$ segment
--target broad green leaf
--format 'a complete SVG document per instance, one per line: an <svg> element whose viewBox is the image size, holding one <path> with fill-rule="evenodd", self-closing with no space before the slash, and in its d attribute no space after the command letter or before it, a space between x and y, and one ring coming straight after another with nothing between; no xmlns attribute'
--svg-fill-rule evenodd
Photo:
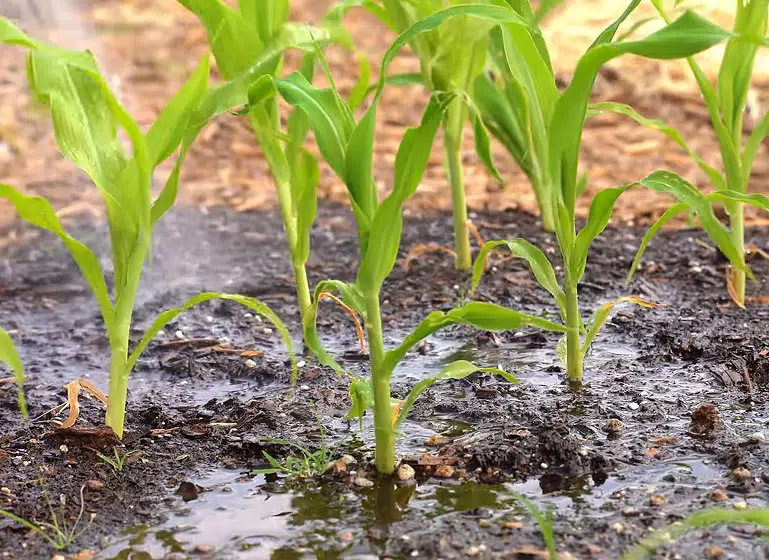
<svg viewBox="0 0 769 560"><path fill-rule="evenodd" d="M735 268L742 270L753 279L753 275L744 262L744 257L733 243L729 231L719 222L714 213L710 201L699 190L677 174L665 171L658 171L637 182L641 185L658 192L671 194L698 215L701 224L712 240Z"/></svg>
<svg viewBox="0 0 769 560"><path fill-rule="evenodd" d="M545 319L506 308L495 304L483 302L471 302L462 307L451 311L447 315L453 322L471 325L479 329L491 331L516 330L526 326L533 326L544 330L556 332L566 332L566 327L552 322Z"/></svg>
<svg viewBox="0 0 769 560"><path fill-rule="evenodd" d="M671 207L647 230L637 251L630 269L626 277L626 285L628 287L640 263L642 257L653 238L669 220L688 209L687 204L681 202Z"/></svg>
<svg viewBox="0 0 769 560"><path fill-rule="evenodd" d="M114 311L98 257L87 247L69 235L64 229L50 203L42 197L36 196L27 196L6 184L0 184L0 198L4 198L13 204L20 217L30 223L54 234L62 241L69 251L90 287L97 301L105 323L109 327L112 323Z"/></svg>
<svg viewBox="0 0 769 560"><path fill-rule="evenodd" d="M361 254L365 253L368 242L368 237L376 212L378 204L377 192L373 172L373 160L376 125L377 109L376 105L372 105L354 129L346 149L346 168L345 182L356 217L361 245Z"/></svg>
<svg viewBox="0 0 769 560"><path fill-rule="evenodd" d="M769 212L769 197L760 193L743 193L736 191L727 190L723 191L718 191L707 195L707 199L711 201L726 201L737 202L750 205L763 210Z"/></svg>
<svg viewBox="0 0 769 560"><path fill-rule="evenodd" d="M211 48L216 59L217 66L226 80L231 80L247 70L262 53L264 49L264 43L260 38L257 22L248 21L239 13L219 0L177 0L184 6L195 14L206 28ZM262 20L261 15L257 19Z"/></svg>
<svg viewBox="0 0 769 560"><path fill-rule="evenodd" d="M573 252L569 260L571 279L575 284L583 277L585 270L588 253L592 243L606 228L611 218L616 201L630 186L622 186L602 190L592 200L587 221L583 229L579 231L576 237Z"/></svg>
<svg viewBox="0 0 769 560"><path fill-rule="evenodd" d="M580 350L583 357L587 354L594 340L608 319L615 306L622 303L632 303L646 308L658 307L658 305L644 300L636 296L629 296L625 297L621 297L606 303L599 307L593 314L588 322L586 335Z"/></svg>
<svg viewBox="0 0 769 560"><path fill-rule="evenodd" d="M191 116L199 107L207 91L210 70L209 59L206 55L188 80L161 112L147 133L147 144L153 168L167 159L179 145L187 128Z"/></svg>
<svg viewBox="0 0 769 560"><path fill-rule="evenodd" d="M28 412L23 388L24 378L24 369L21 360L10 336L4 329L0 328L0 363L6 363L16 380L18 393L18 406L24 420L28 420Z"/></svg>
<svg viewBox="0 0 769 560"><path fill-rule="evenodd" d="M284 324L268 306L255 298L239 295L216 292L204 292L193 297L179 307L166 310L159 315L148 329L129 357L123 375L128 378L138 359L159 331L183 312L202 303L217 299L232 301L247 308L268 320L276 329L280 335L288 351L291 362L291 387L295 385L298 371L291 336Z"/></svg>
<svg viewBox="0 0 769 560"><path fill-rule="evenodd" d="M354 126L351 114L340 107L337 101L337 97L333 90L315 88L302 74L294 73L284 79L278 81L277 86L280 93L288 103L299 108L305 112L310 120L319 149L325 160L340 178L345 182L346 176L345 154L348 142Z"/></svg>
<svg viewBox="0 0 769 560"><path fill-rule="evenodd" d="M407 130L400 144L395 163L395 175L393 191L378 208L374 217L368 242L358 273L357 283L363 292L378 290L391 271L395 263L401 239L402 219L402 208L407 199L412 196L420 182L427 165L436 133L442 121L443 107L438 101L436 96L432 96L424 112L420 126Z"/></svg>
<svg viewBox="0 0 769 560"><path fill-rule="evenodd" d="M564 205L573 218L573 209L575 204L579 149L589 99L598 71L602 65L612 59L625 54L631 54L654 59L672 59L689 57L729 38L731 34L688 10L678 19L656 32L641 40L618 43L602 43L598 41L580 59L570 84L557 102L552 119L553 125L550 130L550 158L551 174L557 184L561 185L561 194ZM631 6L638 3L634 0Z"/></svg>
<svg viewBox="0 0 769 560"><path fill-rule="evenodd" d="M31 50L35 50L44 51L48 54L57 58L68 64L82 69L88 72L96 72L98 69L93 55L88 51L74 51L60 48L42 43L30 37L10 21L0 15L0 43L24 47Z"/></svg>
<svg viewBox="0 0 769 560"><path fill-rule="evenodd" d="M613 102L601 102L590 104L588 112L588 117L607 113L615 113L626 116L634 120L638 123L647 128L658 131L671 139L684 150L708 177L716 188L721 190L726 188L724 177L721 173L707 163L692 150L686 142L678 130L661 120L647 118L639 114L630 105Z"/></svg>
<svg viewBox="0 0 769 560"><path fill-rule="evenodd" d="M561 310L565 310L565 293L559 284L553 267L546 255L536 246L521 238L510 240L488 241L481 249L476 259L473 267L471 287L471 294L476 290L484 271L486 258L490 252L499 247L506 247L516 256L522 258L526 261L539 284L552 295Z"/></svg>
<svg viewBox="0 0 769 560"><path fill-rule="evenodd" d="M479 372L489 373L499 375L511 383L518 383L518 380L512 375L498 368L489 368L477 366L468 361L460 360L452 363L443 368L438 374L417 382L407 396L402 406L393 428L397 430L408 415L419 396L431 386L439 381L447 379L462 379L474 373Z"/></svg>

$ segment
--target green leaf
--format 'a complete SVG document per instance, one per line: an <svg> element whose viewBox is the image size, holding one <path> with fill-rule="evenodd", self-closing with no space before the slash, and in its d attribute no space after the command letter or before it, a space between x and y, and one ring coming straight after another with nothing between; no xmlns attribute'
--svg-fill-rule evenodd
<svg viewBox="0 0 769 560"><path fill-rule="evenodd" d="M631 186L608 188L600 191L592 200L587 221L582 230L577 234L572 255L569 264L571 278L575 286L584 275L588 253L592 243L606 228L611 218L616 200Z"/></svg>
<svg viewBox="0 0 769 560"><path fill-rule="evenodd" d="M769 197L760 193L742 193L737 191L727 190L710 193L707 197L711 201L722 201L737 202L750 205L763 210L769 212Z"/></svg>
<svg viewBox="0 0 769 560"><path fill-rule="evenodd" d="M263 52L264 44L260 37L256 22L247 20L240 14L219 0L177 0L184 6L191 11L199 18L206 29L211 47L218 67L225 79L230 80L247 70ZM246 13L251 18L257 14ZM257 20L263 19L259 16Z"/></svg>
<svg viewBox="0 0 769 560"><path fill-rule="evenodd" d="M238 8L243 18L258 29L260 38L263 43L267 44L272 41L275 36L286 22L289 14L289 0L238 0Z"/></svg>
<svg viewBox="0 0 769 560"><path fill-rule="evenodd" d="M359 74L358 79L350 92L348 99L348 105L353 112L362 104L369 90L372 73L371 65L367 56L361 52L356 55L359 65Z"/></svg>
<svg viewBox="0 0 769 560"><path fill-rule="evenodd" d="M699 190L677 174L666 171L658 171L637 182L641 185L658 192L671 194L697 214L701 224L712 240L735 268L742 270L753 279L753 275L744 262L744 257L734 244L728 231L719 221L714 214L711 202Z"/></svg>
<svg viewBox="0 0 769 560"><path fill-rule="evenodd" d="M297 236L297 245L295 258L299 258L302 262L306 262L309 257L310 249L310 234L315 220L317 208L317 187L320 181L320 175L319 168L314 156L306 150L302 150L299 156L292 167L292 192L296 202Z"/></svg>
<svg viewBox="0 0 769 560"><path fill-rule="evenodd" d="M479 329L491 331L516 330L526 326L533 326L545 330L555 332L566 332L566 327L552 322L545 319L506 308L495 304L483 302L471 302L462 307L451 311L447 315L453 322L471 325Z"/></svg>
<svg viewBox="0 0 769 560"><path fill-rule="evenodd" d="M23 388L24 378L24 369L21 360L10 336L4 329L0 328L0 362L4 362L10 369L16 379L18 394L18 403L19 409L24 420L28 420L28 412Z"/></svg>
<svg viewBox="0 0 769 560"><path fill-rule="evenodd" d="M210 68L209 59L206 55L187 81L166 106L152 125L147 133L147 144L153 168L167 159L179 145L187 128L190 118L200 105L207 91Z"/></svg>
<svg viewBox="0 0 769 560"><path fill-rule="evenodd" d="M0 198L4 198L13 204L19 216L26 221L58 236L69 251L78 266L91 289L97 301L105 323L108 327L112 324L114 311L98 257L87 247L71 236L66 232L49 202L40 196L27 196L8 185L0 183Z"/></svg>
<svg viewBox="0 0 769 560"><path fill-rule="evenodd" d="M346 161L345 182L355 214L361 243L361 252L365 253L368 241L368 237L378 204L377 192L373 174L373 158L376 126L377 108L375 103L365 114L353 131L346 149Z"/></svg>
<svg viewBox="0 0 769 560"><path fill-rule="evenodd" d="M491 152L491 146L488 132L482 118L479 110L468 97L466 100L472 126L476 153L481 161L493 178L502 183L504 182L494 164Z"/></svg>
<svg viewBox="0 0 769 560"><path fill-rule="evenodd" d="M561 198L572 219L576 196L579 148L589 99L598 71L602 65L612 59L625 54L631 54L654 59L671 59L688 57L707 49L728 38L731 34L694 13L687 11L678 19L642 40L617 43L604 42L615 32L604 33L579 61L571 82L558 101L551 120L555 125L550 128L550 168L552 177L561 187ZM629 7L634 7L638 2L634 0Z"/></svg>
<svg viewBox="0 0 769 560"><path fill-rule="evenodd" d="M471 293L476 290L484 270L487 255L496 248L507 247L515 256L525 259L535 277L540 285L552 295L561 310L565 310L565 293L559 284L553 267L546 255L536 246L521 238L510 240L488 241L481 249L474 263L472 276Z"/></svg>
<svg viewBox="0 0 769 560"><path fill-rule="evenodd" d="M291 364L291 387L295 385L298 371L291 336L284 324L268 306L255 298L218 292L204 292L191 298L181 306L164 311L157 317L136 346L127 361L123 376L128 378L138 359L159 331L183 312L202 303L216 299L232 301L247 308L268 320L276 329L280 335L289 353Z"/></svg>
<svg viewBox="0 0 769 560"><path fill-rule="evenodd" d="M352 404L345 418L358 418L360 423L361 430L363 426L363 414L374 407L374 396L373 387L371 379L356 378L352 379L349 389Z"/></svg>
<svg viewBox="0 0 769 560"><path fill-rule="evenodd" d="M439 381L447 379L462 379L474 373L479 372L490 373L499 375L511 383L518 383L517 378L501 369L480 367L475 365L468 361L460 360L452 363L443 368L438 374L417 382L407 396L402 406L393 428L397 430L409 413L419 396L431 386Z"/></svg>
<svg viewBox="0 0 769 560"><path fill-rule="evenodd" d="M670 219L687 210L688 206L684 203L678 203L670 208L647 230L637 251L630 269L626 277L626 285L628 287L640 263L641 259L652 239Z"/></svg>
<svg viewBox="0 0 769 560"><path fill-rule="evenodd" d="M606 303L599 307L593 314L589 320L587 326L587 333L580 349L583 358L587 353L594 340L608 319L615 306L622 303L632 303L644 307L658 307L658 305L644 300L636 296L628 296L626 297L621 297Z"/></svg>
<svg viewBox="0 0 769 560"><path fill-rule="evenodd" d="M678 130L661 120L647 118L639 114L630 106L625 104L613 102L602 102L590 104L588 112L588 117L607 113L614 113L626 116L631 118L643 126L652 130L658 131L671 139L687 153L708 177L716 188L721 190L726 188L724 177L721 173L707 163L692 150L686 142Z"/></svg>
<svg viewBox="0 0 769 560"><path fill-rule="evenodd" d="M436 133L442 121L444 106L434 94L430 99L424 112L420 126L407 130L400 144L395 163L395 175L393 191L378 208L373 220L368 243L358 273L357 283L363 292L377 291L391 271L396 260L401 238L403 204L417 189L427 165Z"/></svg>
<svg viewBox="0 0 769 560"><path fill-rule="evenodd" d="M277 88L286 101L304 111L309 118L319 149L325 160L340 178L345 182L346 176L345 154L348 142L354 126L352 115L341 107L334 91L330 89L317 89L301 74L295 73L277 82Z"/></svg>

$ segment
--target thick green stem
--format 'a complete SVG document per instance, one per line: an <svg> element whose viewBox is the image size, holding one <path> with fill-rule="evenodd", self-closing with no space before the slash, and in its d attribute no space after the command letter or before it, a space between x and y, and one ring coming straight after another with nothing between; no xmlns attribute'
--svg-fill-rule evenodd
<svg viewBox="0 0 769 560"><path fill-rule="evenodd" d="M392 371L386 366L384 359L385 355L381 321L379 295L378 291L366 294L366 303L367 321L366 325L370 356L372 382L374 394L375 456L376 469L381 473L388 475L394 471L395 463L395 430L393 429L392 404L390 389L390 379Z"/></svg>
<svg viewBox="0 0 769 560"><path fill-rule="evenodd" d="M551 202L553 186L551 182L547 182L541 179L532 179L532 184L535 194L540 212L544 230L550 232L555 231L555 221L554 214Z"/></svg>
<svg viewBox="0 0 769 560"><path fill-rule="evenodd" d="M444 129L445 133L444 140L445 162L448 179L451 184L456 261L456 269L468 272L472 265L469 239L467 206L466 201L462 162L462 142L465 114L465 108L460 99L453 101L447 112L447 116Z"/></svg>
<svg viewBox="0 0 769 560"><path fill-rule="evenodd" d="M297 299L300 313L303 335L306 342L308 330L310 329L314 330L314 317L310 317L312 302L306 268L303 262L293 262L293 268L296 287Z"/></svg>
<svg viewBox="0 0 769 560"><path fill-rule="evenodd" d="M567 285L565 291L566 301L567 341L567 375L570 381L581 381L583 373L583 359L580 342L580 332L581 320L578 301L577 285L571 286Z"/></svg>
<svg viewBox="0 0 769 560"><path fill-rule="evenodd" d="M744 236L744 205L740 203L736 203L730 211L730 225L732 241L742 257L745 262ZM746 275L744 271L739 269L733 269L733 284L734 294L737 299L737 303L743 306L745 302L746 282Z"/></svg>

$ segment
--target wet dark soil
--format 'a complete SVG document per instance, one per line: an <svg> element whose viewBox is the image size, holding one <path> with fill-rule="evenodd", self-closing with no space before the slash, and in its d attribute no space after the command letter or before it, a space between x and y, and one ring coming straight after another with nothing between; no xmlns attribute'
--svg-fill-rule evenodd
<svg viewBox="0 0 769 560"><path fill-rule="evenodd" d="M180 316L150 345L131 378L126 436L120 453L131 452L121 473L113 471L95 452L111 454L113 442L85 429L57 433L52 422L64 398L63 383L84 376L106 391L107 345L99 313L76 267L56 240L20 225L4 232L22 240L0 251L0 324L13 331L27 369L27 393L33 422L21 423L12 385L0 385L0 506L38 524L64 519L71 526L82 509L78 538L67 548L68 555L90 549L105 558L285 558L342 556L540 558L545 548L535 523L514 498L513 490L554 511L558 550L578 558L617 558L650 530L709 506L750 507L767 504L768 452L762 434L768 430L769 304L754 302L744 312L730 303L724 285L724 263L702 234L694 230L664 232L650 247L642 269L628 290L623 281L642 231L609 228L594 244L580 296L585 313L620 295L634 294L662 305L655 309L621 306L599 337L586 363L586 385L580 393L570 392L554 350L558 338L529 329L492 335L460 326L438 334L407 358L394 377L394 394L402 397L415 381L458 357L505 368L521 378L519 386L483 375L435 385L421 399L404 427L398 453L417 470L418 487L382 483L374 489L357 488L351 470L370 471L370 438L346 418L347 382L304 356L297 389L289 400L289 357L270 326L232 303L209 303ZM177 305L203 289L254 295L269 304L297 334L297 311L277 213L178 208L159 225L154 238L153 268L145 277L135 316L136 338L160 310ZM464 302L468 284L443 253L425 254L406 271L399 265L384 287L383 310L387 341L394 344L431 309L447 310ZM337 458L348 452L358 461L339 474L306 483L240 475L265 465L263 450L280 459L292 450L263 438L281 438L316 450L321 443L320 424ZM339 207L324 205L313 236L312 282L326 278L354 280L357 252L352 216ZM498 255L476 296L530 312L555 314L547 293L536 286L523 263ZM720 552L724 558L766 558L765 540L752 529L737 527L696 533L668 546L660 557L699 558ZM544 248L556 262L554 242L528 213L477 214L472 218L485 238L524 237ZM318 323L325 341L351 371L362 374L367 370L348 317L328 303ZM42 538L0 516L0 558L50 558L55 552ZM406 221L401 255L420 243L444 243L452 236L450 215ZM104 411L99 401L83 399L79 428L101 426ZM769 295L769 263L759 258L750 262L759 281L750 286L750 296ZM82 240L106 256L104 230L85 225L73 229ZM764 250L769 249L769 232L751 230L748 239ZM264 351L262 356L242 356L241 351Z"/></svg>

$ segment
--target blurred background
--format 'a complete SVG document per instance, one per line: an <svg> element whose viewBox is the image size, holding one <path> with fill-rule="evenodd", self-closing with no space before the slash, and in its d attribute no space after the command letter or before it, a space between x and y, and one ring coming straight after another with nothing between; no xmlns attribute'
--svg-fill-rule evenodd
<svg viewBox="0 0 769 560"><path fill-rule="evenodd" d="M174 0L0 0L0 14L15 20L28 34L65 46L91 49L124 104L145 128L207 50L206 34L198 21ZM0 45L0 180L30 192L47 195L65 220L101 215L99 194L80 171L58 155L49 118L31 103L26 89L23 51ZM241 212L271 206L274 191L247 121L224 115L206 129L186 163L180 201L203 208L225 204ZM627 56L604 67L595 88L595 99L620 101L632 105L645 116L663 119L679 128L692 147L711 164L720 161L705 107L684 62L657 63ZM590 175L589 191L629 182L661 167L674 170L707 189L705 178L674 143L621 117L606 115L588 121L582 155L584 168ZM543 26L560 83L565 84L579 56L606 24L617 17L625 4L616 0L567 0L549 15ZM473 208L520 208L535 212L535 201L525 178L502 149L495 148L496 162L506 183L502 185L489 178L474 154L469 133L465 160L469 204ZM416 123L427 96L415 87L389 89L384 99L377 139L376 178L384 191L389 185L395 153L405 126ZM442 167L440 147L437 143L423 184L407 210L413 214L450 207L450 198ZM376 64L394 36L362 10L353 10L345 21L359 47ZM667 208L669 200L636 188L619 201L615 223L647 223ZM353 54L334 47L327 54L338 85L345 91L355 82L358 67ZM769 64L765 56L757 62L755 85L750 101L751 115L761 114L769 105ZM735 3L730 0L703 0L688 5L721 25L730 28ZM318 21L333 2L329 0L292 0L292 20L303 22ZM769 194L769 165L765 146L755 165L752 189ZM332 199L345 200L344 187L324 168L320 195ZM714 77L722 50L715 49L701 56L703 67ZM404 51L392 71L418 71L417 60ZM644 2L627 26L655 14L650 3ZM0 227L13 223L14 216L8 205L0 205ZM652 21L641 27L637 34L648 34L660 25ZM162 180L169 168L160 171L155 182ZM296 63L296 57L288 57L287 69ZM763 223L758 215L751 214L752 221Z"/></svg>

